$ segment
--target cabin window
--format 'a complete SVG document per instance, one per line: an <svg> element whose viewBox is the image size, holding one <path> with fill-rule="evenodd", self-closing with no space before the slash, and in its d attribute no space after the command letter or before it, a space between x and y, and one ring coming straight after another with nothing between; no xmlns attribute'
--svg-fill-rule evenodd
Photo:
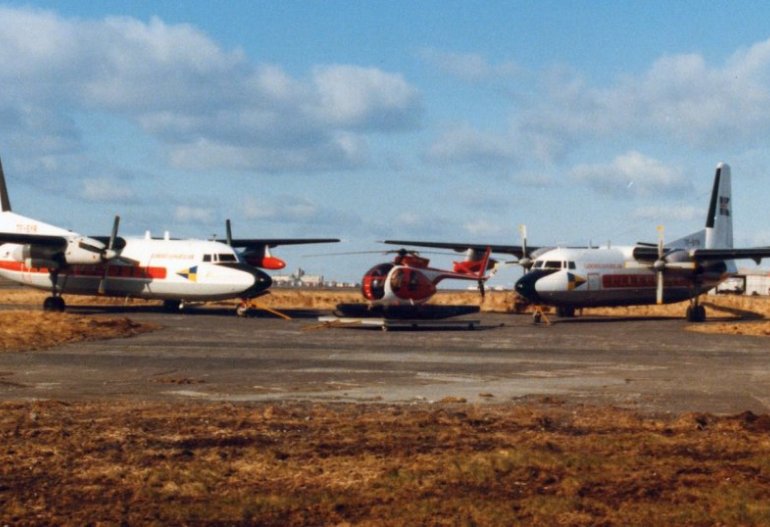
<svg viewBox="0 0 770 527"><path fill-rule="evenodd" d="M568 269L574 270L575 268L576 270L576 265L574 261L569 261L568 264Z"/></svg>

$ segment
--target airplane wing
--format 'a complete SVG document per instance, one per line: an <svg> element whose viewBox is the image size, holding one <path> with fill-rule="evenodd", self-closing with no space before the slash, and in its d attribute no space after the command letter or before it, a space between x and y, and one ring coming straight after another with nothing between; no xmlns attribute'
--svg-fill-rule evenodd
<svg viewBox="0 0 770 527"><path fill-rule="evenodd" d="M68 242L67 237L55 235L29 234L2 232L0 232L0 243L25 244L31 244L62 249L66 248Z"/></svg>
<svg viewBox="0 0 770 527"><path fill-rule="evenodd" d="M741 259L752 259L758 263L764 258L770 257L770 247L756 247L752 248L726 248L704 249L694 249L686 252L692 260L699 261L730 260ZM646 245L636 246L633 250L633 256L636 260L643 261L652 262L658 259L658 248ZM664 256L682 250L668 247L664 249Z"/></svg>
<svg viewBox="0 0 770 527"><path fill-rule="evenodd" d="M0 244L8 243L26 245L33 245L61 250L65 250L71 240L77 239L83 248L97 252L101 251L108 246L110 240L110 236L92 236L86 237L74 234L71 236L35 234L0 232ZM125 238L120 237L116 237L113 246L113 250L119 250L124 248L126 244Z"/></svg>
<svg viewBox="0 0 770 527"><path fill-rule="evenodd" d="M690 252L691 257L697 261L721 260L744 259L751 259L758 263L764 258L770 257L770 247L755 247L753 248L721 249L695 249Z"/></svg>
<svg viewBox="0 0 770 527"><path fill-rule="evenodd" d="M298 245L305 244L328 243L333 243L340 242L340 239L322 238L277 238L275 239L234 239L230 241L230 245L234 247L267 247L271 248L283 245Z"/></svg>
<svg viewBox="0 0 770 527"><path fill-rule="evenodd" d="M490 244L468 243L454 243L398 240L384 240L383 243L395 245L402 245L433 248L450 249L460 253L470 249L480 252L484 252L488 248L494 253L510 254L520 258L523 256L523 250L521 245L508 245ZM526 247L530 254L538 250L540 247Z"/></svg>

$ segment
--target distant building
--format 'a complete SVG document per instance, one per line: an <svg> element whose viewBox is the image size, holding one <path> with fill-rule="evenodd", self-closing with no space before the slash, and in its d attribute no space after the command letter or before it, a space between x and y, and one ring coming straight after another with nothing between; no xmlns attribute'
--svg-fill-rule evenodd
<svg viewBox="0 0 770 527"><path fill-rule="evenodd" d="M740 269L738 273L722 282L716 289L717 294L735 294L751 296L766 296L770 295L770 271L763 269Z"/></svg>
<svg viewBox="0 0 770 527"><path fill-rule="evenodd" d="M307 275L305 271L301 268L298 268L297 271L289 275L273 275L271 276L274 286L279 287L324 287L324 279L323 275Z"/></svg>

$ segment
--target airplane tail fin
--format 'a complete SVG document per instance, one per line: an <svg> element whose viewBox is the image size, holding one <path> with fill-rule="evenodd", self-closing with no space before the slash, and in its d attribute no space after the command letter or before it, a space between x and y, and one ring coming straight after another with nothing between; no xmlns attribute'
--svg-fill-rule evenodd
<svg viewBox="0 0 770 527"><path fill-rule="evenodd" d="M720 162L717 166L705 229L705 248L709 249L716 248L733 248L732 204L731 199L731 173L729 165Z"/></svg>
<svg viewBox="0 0 770 527"><path fill-rule="evenodd" d="M732 204L731 197L731 173L729 165L720 162L717 166L710 201L705 228L681 238L666 244L666 247L677 249L693 249L704 248L708 249L719 248L733 248Z"/></svg>
<svg viewBox="0 0 770 527"><path fill-rule="evenodd" d="M0 208L2 212L11 212L11 207L8 193L3 169L1 159L0 162Z"/></svg>

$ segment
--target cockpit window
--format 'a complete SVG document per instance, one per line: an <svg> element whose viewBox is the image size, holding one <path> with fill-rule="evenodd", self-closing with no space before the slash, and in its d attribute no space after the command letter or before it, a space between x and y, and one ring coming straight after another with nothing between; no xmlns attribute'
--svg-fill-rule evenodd
<svg viewBox="0 0 770 527"><path fill-rule="evenodd" d="M576 269L576 265L574 261L569 261L570 262L567 262L568 266L568 270L569 269L573 270Z"/></svg>
<svg viewBox="0 0 770 527"><path fill-rule="evenodd" d="M219 254L218 257L218 261L221 262L236 262L237 260L234 254Z"/></svg>
<svg viewBox="0 0 770 527"><path fill-rule="evenodd" d="M212 255L208 254L205 254L203 257L203 262L211 262L212 260Z"/></svg>
<svg viewBox="0 0 770 527"><path fill-rule="evenodd" d="M544 268L549 269L561 269L562 266L560 261L546 261L544 264Z"/></svg>

